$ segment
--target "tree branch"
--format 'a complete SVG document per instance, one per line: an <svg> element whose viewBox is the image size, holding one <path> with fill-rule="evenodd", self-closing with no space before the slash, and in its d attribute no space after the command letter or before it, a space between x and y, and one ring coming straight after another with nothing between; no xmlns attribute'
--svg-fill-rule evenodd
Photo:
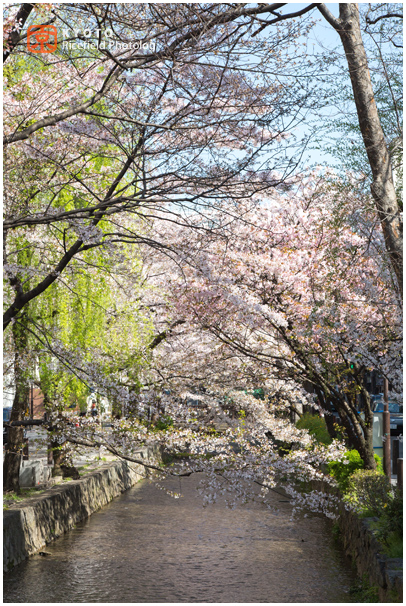
<svg viewBox="0 0 406 606"><path fill-rule="evenodd" d="M394 13L387 13L389 14L382 15L373 20L371 19L367 16L366 18L366 22L371 25L374 24L383 19L390 18L398 18L403 19L403 15L402 14Z"/></svg>
<svg viewBox="0 0 406 606"><path fill-rule="evenodd" d="M162 332L155 336L151 343L149 344L148 348L152 350L153 349L157 347L161 342L167 338L175 327L177 326L185 323L185 320L181 319L172 323L168 329Z"/></svg>
<svg viewBox="0 0 406 606"><path fill-rule="evenodd" d="M264 29L269 25L288 19L291 19L304 14L310 11L314 8L318 7L317 3L313 3L298 11L293 13L285 14L280 14L273 11L268 11L275 16L275 19L265 22L258 30L253 33L251 37L255 37Z"/></svg>
<svg viewBox="0 0 406 606"><path fill-rule="evenodd" d="M70 248L63 256L52 272L49 273L44 279L28 292L17 295L13 302L6 311L3 316L3 330L8 326L11 321L27 303L41 294L55 281L77 253L85 250L96 245L87 246L83 246L83 240L79 238ZM142 143L142 135L133 151L128 157L126 162L120 172L114 180L108 190L105 199L106 200L110 199L118 185L129 169L137 154ZM102 210L95 213L92 223L95 227L104 216L104 211Z"/></svg>
<svg viewBox="0 0 406 606"><path fill-rule="evenodd" d="M95 440L94 442L87 440L83 440L67 436L66 440L74 444L79 445L95 448L99 447L103 447L116 456L124 460L141 465L147 468L152 469L161 473L167 473L167 474L179 477L187 477L195 473L197 473L201 470L180 473L176 473L172 471L153 465L149 463L146 463L144 459L140 459L123 454L117 451L114 447L107 444L103 442Z"/></svg>
<svg viewBox="0 0 406 606"><path fill-rule="evenodd" d="M123 71L115 65L106 78L100 90L90 99L84 103L73 107L59 114L46 117L36 122L27 128L20 132L3 137L3 144L6 145L14 142L28 139L30 135L39 130L48 126L53 126L60 122L80 113L85 113L87 109L101 99L117 80Z"/></svg>
<svg viewBox="0 0 406 606"><path fill-rule="evenodd" d="M325 4L316 4L317 8L319 11L332 27L338 31L341 27L341 21L334 16L330 11Z"/></svg>
<svg viewBox="0 0 406 606"><path fill-rule="evenodd" d="M20 24L20 28L18 29L14 26L8 36L6 50L3 51L3 65L7 59L10 55L20 40L19 30L23 27L34 7L34 4L28 3L23 3L19 9L16 16L15 21Z"/></svg>

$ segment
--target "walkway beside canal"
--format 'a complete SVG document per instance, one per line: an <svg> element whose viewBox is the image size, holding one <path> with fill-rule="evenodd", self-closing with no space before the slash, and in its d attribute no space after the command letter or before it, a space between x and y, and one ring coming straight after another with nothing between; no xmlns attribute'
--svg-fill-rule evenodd
<svg viewBox="0 0 406 606"><path fill-rule="evenodd" d="M294 522L290 522L291 506L283 494L271 493L272 504L279 509L278 515L258 503L250 503L230 511L223 501L203 508L201 498L196 490L197 476L188 478L166 480L165 487L183 494L183 498L173 499L151 481L143 481L66 534L46 547L47 556L36 555L23 562L4 576L4 602L283 602L347 602L349 586L354 582L353 574L332 540L327 521L318 516L302 517Z"/></svg>

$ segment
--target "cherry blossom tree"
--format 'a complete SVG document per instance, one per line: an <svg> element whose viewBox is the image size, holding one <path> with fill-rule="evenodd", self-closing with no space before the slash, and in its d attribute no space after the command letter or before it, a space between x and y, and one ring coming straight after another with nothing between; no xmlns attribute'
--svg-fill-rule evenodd
<svg viewBox="0 0 406 606"><path fill-rule="evenodd" d="M194 71L194 78L206 84L214 79L214 85L202 104L202 97L198 96L199 103L204 106L203 114L209 115L207 105L214 110L214 97L221 97L220 87L232 81L231 75L241 74L241 64L237 64L232 58L246 56L244 46L249 48L249 62L245 61L244 69L257 74L275 73L275 66L269 63L270 56L282 39L293 45L298 32L297 18L300 22L316 8L339 34L346 54L360 126L373 176L372 190L385 237L386 246L401 290L401 219L391 174L391 161L374 98L365 50L362 39L357 4L340 4L340 15L337 20L324 4L310 4L295 12L283 12L284 3L252 6L204 5L172 5L155 7L151 5L82 5L52 10L64 24L71 25L72 39L81 39L77 25L96 31L91 40L101 42L102 25L110 24L114 42L121 44L118 54L104 49L86 53L84 62L73 52L68 59L74 63L80 81L81 74L98 73L100 85L93 86L95 93L82 102L78 98L67 111L57 111L51 106L29 125L21 121L17 131L12 129L6 137L6 143L25 140L37 131L84 114L100 119L108 119L111 115L93 106L108 95L119 83L120 77L128 81L127 72L134 70L137 75L148 74L148 83L160 76L167 91L172 87L172 102L183 97L183 114L197 104L193 92L187 100L174 86L173 65L187 67L186 73L178 76L183 79L193 70L192 65L199 64L199 70ZM174 129L174 122L151 121L153 116L148 114L128 116L128 112L120 120L143 127L159 128L157 132ZM133 40L133 31L143 31L145 44L153 43L155 52L128 51L127 47ZM265 31L273 33L272 42L265 50L267 61L261 56L255 68L254 55L263 51L264 42L260 34ZM380 20L401 18L401 11L396 8L373 19L367 14L368 23L372 25ZM256 111L251 116L259 125L270 122ZM98 61L105 66L112 65L99 76ZM272 127L271 137L286 131ZM285 104L291 105L286 96L287 87L282 83ZM198 128L210 132L209 124L199 123ZM135 77L140 87L149 88L142 79ZM315 74L306 73L314 86ZM235 141L241 141L240 133L236 132ZM300 106L298 94L293 104ZM231 128L226 128L224 132L230 137ZM223 99L216 111L225 106ZM24 18L18 21L21 25L27 17L24 13ZM275 98L271 104L275 113ZM262 107L272 107L264 101ZM175 115L175 123L179 127L179 120ZM189 120L185 128L192 128Z"/></svg>
<svg viewBox="0 0 406 606"><path fill-rule="evenodd" d="M315 490L304 496L298 485L303 481L321 480L334 485L333 479L323 473L322 468L326 462L342 458L346 447L336 440L329 446L320 445L304 430L298 430L289 421L273 414L266 403L240 391L207 390L199 399L202 407L198 411L191 409L186 400L171 394L164 394L159 402L172 422L159 431L148 420L142 409L151 401L140 402L138 414L114 422L111 433L104 432L98 424L89 419L81 423L81 427L68 427L58 419L54 421L63 440L67 439L76 448L101 447L125 460L140 463L155 472L155 481L159 482L169 475L182 476L198 473L204 475L200 487L205 504L210 504L221 494L225 495L229 506L258 497L257 486L261 487L260 499L267 505L266 493L281 482L292 499L294 510L306 507L334 518L337 514L338 499L332 494ZM157 461L144 462L136 453L140 446L161 444L167 462L172 459L172 464L163 469ZM291 453L284 457L279 455L276 439L291 443ZM220 422L227 427L219 432L215 424ZM238 413L233 420L230 416L230 408Z"/></svg>
<svg viewBox="0 0 406 606"><path fill-rule="evenodd" d="M239 387L249 384L249 371L240 367L235 355L232 359L221 345L215 353L216 340L211 336L203 343L199 334L202 353L208 361L213 353L211 377L204 376L202 369L205 359L200 357L187 367L184 361L175 360L170 372L177 367L179 375L170 377L162 361L148 367L145 354L143 384L160 388L159 375L165 378L159 394L143 396L131 389L136 382L131 374L131 365L114 348L107 358L104 346L98 357L97 344L93 344L91 363L82 358L87 345L82 339L77 353L68 350L67 332L72 331L63 319L64 314L73 314L75 307L72 301L63 303L62 284L46 290L48 299L38 299L37 326L39 337L46 336L51 343L54 359L68 367L72 378L79 376L84 382L93 379L95 385L111 398L117 397L126 412L126 419L114 422L113 432L105 432L93 419L70 419L80 427L67 426L66 419L58 408L58 394L52 393L54 399L50 420L53 444L69 443L76 448L102 447L124 459L138 461L135 450L145 444L161 444L168 456L178 457L185 453L189 456L176 468L170 467L165 473L185 474L205 472L205 483L201 487L208 504L225 490L231 507L238 499L254 498L254 487L260 484L264 501L268 490L283 478L289 478L286 487L298 507L303 503L296 484L299 479L321 479L324 475L321 470L323 462L342 456L344 446L337 442L326 448L318 446L306 432L296 430L289 420L280 417L280 405L277 411L270 410L267 404L245 394L243 389L237 390L233 376L239 377ZM155 319L156 334L145 341L153 352L158 352L183 326L184 321L167 313L170 308L176 313L176 306L167 296L162 307L162 271L166 272L167 266L146 267L149 288L136 307L148 309L154 316L165 308L161 321ZM202 384L209 387L202 398L207 410L203 418L196 418L196 414L181 397L185 387L193 387L193 370L200 366ZM292 382L268 380L268 388L272 394L279 393L285 404L304 397L303 391ZM303 501L313 509L334 517L335 500L314 492ZM173 423L160 432L148 420L146 408L151 405L165 409L165 417L170 417ZM280 458L277 445L281 440L296 446L287 458ZM68 272L65 276L71 290L79 291L78 277ZM211 238L211 244L218 247L231 239L229 222L225 238ZM176 234L167 227L161 238L170 251L169 241ZM187 355L196 357L196 342L191 338ZM120 345L123 349L123 334L127 329L121 317ZM228 426L225 434L219 433L215 427L219 422ZM50 377L57 381L61 371L54 366ZM76 348L80 343L74 333L69 339ZM182 239L177 246L177 259L185 244ZM134 280L128 287L128 295L136 289ZM108 375L98 372L103 365L108 366ZM164 475L158 463L149 466ZM103 341L108 337L107 326L103 326ZM59 312L51 319L47 317L52 310ZM146 251L144 259L152 265L150 256ZM70 321L75 324L79 318L74 315ZM41 354L49 357L50 347ZM60 304L52 303L52 297L57 298ZM14 322L12 328L20 326L20 322ZM170 394L165 393L167 386L172 390ZM199 218L202 228L205 219ZM120 316L119 308L113 311ZM158 223L154 228L161 229Z"/></svg>
<svg viewBox="0 0 406 606"><path fill-rule="evenodd" d="M74 259L86 266L88 252L98 248L110 256L120 244L145 242L153 247L162 247L158 233L147 240L145 226L157 214L188 227L190 208L198 208L203 215L214 204L220 209L226 196L239 204L282 181L294 165L288 157L281 163L279 149L285 146L284 135L297 121L302 107L304 111L309 97L292 77L282 75L292 59L270 52L267 64L282 74L278 82L271 82L263 64L263 56L252 47L248 64L242 70L237 53L245 49L240 40L240 26L229 29L227 7L217 6L199 21L193 8L180 8L174 21L164 22L169 14L162 8L163 24L156 19L155 8L135 4L129 12L124 6L108 15L85 5L82 9L53 7L52 12L41 14L41 21L65 26L77 41L81 35L73 26L100 25L99 19L112 18L121 40L133 34L133 24L136 19L160 47L158 54L146 50L103 52L103 48L84 53L68 50L46 55L27 53L25 30L33 13L26 6L7 20L8 58L5 70L5 163L6 193L4 231L6 278L4 328L14 321L27 328L34 315L22 311L55 284L63 285L67 270ZM21 420L24 410L23 397L13 413L13 421ZM290 101L297 116L285 121L285 106ZM18 262L21 246L30 262ZM20 444L21 430L15 430L15 444ZM222 22L222 34L213 29Z"/></svg>
<svg viewBox="0 0 406 606"><path fill-rule="evenodd" d="M170 282L178 316L216 337L226 350L224 354L245 360L244 371L252 364L251 375L263 378L265 385L267 375L312 385L323 409L331 414L331 405L337 410L353 445L359 450L367 466L374 468L370 398L364 384L365 371L378 368L389 380L394 392L401 393L401 340L399 306L392 284L391 269L385 261L383 236L373 221L373 211L365 218L366 200L353 197L353 192L328 185L324 177L318 185L302 184L296 193L274 195L266 207L247 214L228 239L226 247L199 239L193 247L190 234L178 242L178 256L184 259L178 279Z"/></svg>
<svg viewBox="0 0 406 606"><path fill-rule="evenodd" d="M66 405L66 392L54 388L52 422L55 439L87 448L101 445L121 457L137 461L134 450L144 444L160 442L171 455L191 454L191 461L175 473L205 471L211 488L207 495L232 487L243 500L249 494L244 481L260 483L265 491L284 476L290 478L286 488L299 503L296 479L322 479L322 463L341 456L344 446L337 442L323 449L278 413L301 400L310 401L302 386L311 383L325 411L333 404L369 468L374 466L371 447L372 426L369 396L362 383L366 368L379 368L397 391L399 379L399 320L394 275L399 280L399 214L392 209L390 162L374 105L364 106L371 93L355 6L341 7L338 22L323 5L309 5L294 13L277 12L285 5L86 5L52 6L52 18L68 41L87 42L86 26L99 47L63 48L44 58L26 53L24 28L32 11L17 24L9 19L5 104L5 259L6 281L4 326L12 325L15 369L21 387L12 420L22 420L30 356L29 333L44 348L44 383L79 380L80 384L94 384L123 408L128 419L116 421L111 436L89 419L76 428L68 427L56 404ZM325 175L318 186L293 179L295 142L292 132L311 106L320 65L299 52L298 35L308 28L302 17L317 7L342 37L348 56L360 122L373 173L375 199L383 229L377 228L369 197L330 189ZM111 293L118 267L129 268L128 245L134 246L134 263L142 255L146 289L139 288L138 275L125 284L121 273L117 308L110 299L98 321L104 338L91 346L61 320L77 309L70 293L75 291L81 306L88 295L78 283L85 270L91 280L103 280ZM180 395L198 383L204 393L208 417L197 420ZM155 388L147 406L163 407L173 423L160 432L148 418L141 385ZM259 383L285 403L275 411L243 392ZM331 502L313 493L307 503L331 515ZM278 456L277 440L295 445L287 458ZM82 314L83 331L94 335L89 315ZM114 48L100 44L108 25ZM215 430L214 418L228 424L226 435ZM145 46L133 48L134 32L141 32ZM102 303L96 284L92 291L93 305ZM125 346L120 349L118 335L126 334ZM384 258L385 247L395 272ZM142 339L132 339L135 328Z"/></svg>
<svg viewBox="0 0 406 606"><path fill-rule="evenodd" d="M122 217L132 215L150 217L164 208L168 218L188 225L189 208L198 207L203 214L209 206L220 206L225 197L234 199L236 205L283 181L295 166L295 138L286 136L304 116L311 103L312 88L290 73L293 57L291 48L285 57L277 50L281 32L276 31L275 40L264 46L263 41L246 40L253 26L250 20L229 25L238 16L225 5L213 5L209 10L181 4L177 9L160 7L160 17L152 5L120 5L113 9L97 5L52 9L73 38L79 41L81 34L74 27L96 27L102 21L111 25L117 43L124 43L134 37L134 23L144 31L159 50L105 51L101 48L82 53L59 50L54 54L29 56L30 70L24 69L21 61L26 55L22 42L14 48L6 70L5 114L6 175L11 179L4 226L7 231L50 225L63 234L62 253L48 264L50 271L27 292L15 291L4 317L5 327L29 301L43 293L65 269L73 257L88 247L118 240L139 241L140 236L121 224ZM18 191L22 172L33 185L28 193ZM294 45L299 28L292 24L288 29ZM31 175L39 160L45 171ZM96 179L101 170L104 178Z"/></svg>
<svg viewBox="0 0 406 606"><path fill-rule="evenodd" d="M34 8L34 5L30 3L24 3L18 8L17 13L10 11L3 22L3 63L5 62L20 40L20 30L22 29Z"/></svg>

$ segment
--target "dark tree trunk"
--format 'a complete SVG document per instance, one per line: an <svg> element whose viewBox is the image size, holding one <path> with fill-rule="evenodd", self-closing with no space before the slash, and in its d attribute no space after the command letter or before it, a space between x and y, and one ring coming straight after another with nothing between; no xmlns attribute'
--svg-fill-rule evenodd
<svg viewBox="0 0 406 606"><path fill-rule="evenodd" d="M337 432L335 428L335 422L336 420L332 413L332 407L330 401L324 397L323 393L316 385L316 391L318 399L321 405L326 413L324 417L329 435L333 439L337 438Z"/></svg>
<svg viewBox="0 0 406 606"><path fill-rule="evenodd" d="M66 450L65 446L68 442L61 442L51 437L50 442L50 450L52 453L53 464L52 477L61 476L61 474L64 478L69 477L75 479L81 479L77 468L73 464L72 458ZM52 431L52 427L50 427L48 431Z"/></svg>
<svg viewBox="0 0 406 606"><path fill-rule="evenodd" d="M12 327L15 351L15 360L14 364L15 384L16 390L11 414L10 421L22 421L25 415L27 409L29 396L29 378L27 374L24 357L27 349L27 315L22 313ZM23 442L24 427L8 427L8 437L3 467L3 487L4 491L19 491L19 475L21 460L21 450Z"/></svg>
<svg viewBox="0 0 406 606"><path fill-rule="evenodd" d="M9 34L7 40L7 48L3 52L3 63L5 62L12 52L18 43L20 39L20 32L25 23L34 7L34 4L30 3L23 3L20 7L17 13L16 18L16 22L19 22L20 26L20 30L18 30L14 27Z"/></svg>
<svg viewBox="0 0 406 606"><path fill-rule="evenodd" d="M366 387L361 387L361 396L363 404L364 418L364 425L365 423L364 432L365 444L366 444L364 457L363 457L366 470L367 469L376 469L376 463L374 458L373 439L373 412L371 409L371 403L370 396L369 392L364 388Z"/></svg>
<svg viewBox="0 0 406 606"><path fill-rule="evenodd" d="M62 470L61 465L63 464L62 449L62 445L57 441L51 440L51 446L54 465L52 472L53 477L62 475Z"/></svg>
<svg viewBox="0 0 406 606"><path fill-rule="evenodd" d="M350 410L349 405L344 401L341 402L338 398L334 400L334 405L346 430L350 446L358 451L364 463L366 469L375 469L376 465L374 457L373 444L373 414L370 409L365 412L365 419L362 421L357 414Z"/></svg>
<svg viewBox="0 0 406 606"><path fill-rule="evenodd" d="M364 432L365 438L365 446L364 451L361 455L364 461L365 469L369 469L372 470L376 469L376 464L374 456L373 444L372 435L372 423L371 426L367 426Z"/></svg>

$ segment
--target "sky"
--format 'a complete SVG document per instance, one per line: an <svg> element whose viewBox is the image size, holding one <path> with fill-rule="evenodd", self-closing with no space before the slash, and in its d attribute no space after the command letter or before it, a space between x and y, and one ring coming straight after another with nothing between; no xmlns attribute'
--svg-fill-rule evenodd
<svg viewBox="0 0 406 606"><path fill-rule="evenodd" d="M313 10L311 15L317 22L310 32L308 36L303 37L303 41L307 43L309 50L316 53L322 53L323 49L330 51L338 47L340 54L344 55L341 45L339 36L334 29L317 10ZM317 164L333 164L337 160L327 153L310 147L305 151L304 158L310 166ZM308 3L288 3L287 6L282 8L280 12L285 14L298 11L305 7ZM334 16L338 17L339 12L338 3L329 3L325 3ZM334 109L327 107L320 117L320 123L324 122L328 119ZM295 132L298 137L305 136L309 131L305 125L297 128Z"/></svg>

